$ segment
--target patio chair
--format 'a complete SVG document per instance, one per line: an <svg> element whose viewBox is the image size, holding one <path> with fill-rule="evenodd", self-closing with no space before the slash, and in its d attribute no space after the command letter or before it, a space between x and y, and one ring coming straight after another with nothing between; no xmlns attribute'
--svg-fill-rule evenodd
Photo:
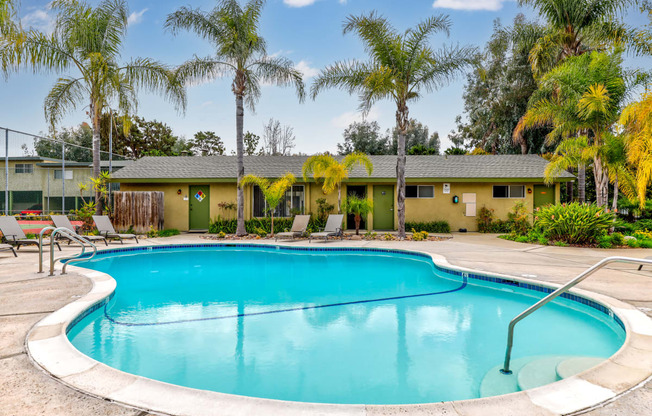
<svg viewBox="0 0 652 416"><path fill-rule="evenodd" d="M108 216L101 216L96 215L92 216L99 233L107 239L118 239L122 245L124 244L123 239L134 239L138 245L138 240L136 235L132 234L121 234L116 232Z"/></svg>
<svg viewBox="0 0 652 416"><path fill-rule="evenodd" d="M275 236L275 242L280 238L288 238L293 240L298 237L300 237L306 232L311 215L295 215L292 226L290 230L291 231L278 233Z"/></svg>
<svg viewBox="0 0 652 416"><path fill-rule="evenodd" d="M22 245L35 245L40 248L38 239L28 239L14 216L4 216L0 218L0 232L2 232L4 240L11 245L16 246L16 250L19 250ZM43 246L50 245L48 240L43 240ZM56 247L61 251L59 243L55 242Z"/></svg>
<svg viewBox="0 0 652 416"><path fill-rule="evenodd" d="M92 242L97 241L103 241L107 247L108 243L105 237L100 235L79 235L67 216L63 215L50 215L55 227L60 228L64 228L72 232L75 236L79 236L83 238ZM68 246L73 240L65 235L60 234L61 238L68 239Z"/></svg>
<svg viewBox="0 0 652 416"><path fill-rule="evenodd" d="M327 241L329 237L338 237L343 238L343 234L342 225L344 215L340 214L335 215L329 215L324 229L320 232L315 233L311 233L309 239L309 243L314 238L323 238Z"/></svg>
<svg viewBox="0 0 652 416"><path fill-rule="evenodd" d="M11 250L14 256L17 257L17 254L13 246L9 244L0 244L0 251L7 250Z"/></svg>

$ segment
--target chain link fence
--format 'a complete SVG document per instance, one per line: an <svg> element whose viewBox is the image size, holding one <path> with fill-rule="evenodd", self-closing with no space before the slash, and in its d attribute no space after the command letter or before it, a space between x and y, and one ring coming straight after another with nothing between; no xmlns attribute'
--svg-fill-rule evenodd
<svg viewBox="0 0 652 416"><path fill-rule="evenodd" d="M36 216L65 213L78 209L85 203L94 200L94 193L92 183L92 136L88 127L66 130L52 137L27 133L0 126L0 189L4 190L0 195L0 215ZM101 170L109 172L114 172L129 162L122 156L101 150ZM119 189L119 184L110 184L111 192ZM88 146L80 145L79 142L88 143Z"/></svg>

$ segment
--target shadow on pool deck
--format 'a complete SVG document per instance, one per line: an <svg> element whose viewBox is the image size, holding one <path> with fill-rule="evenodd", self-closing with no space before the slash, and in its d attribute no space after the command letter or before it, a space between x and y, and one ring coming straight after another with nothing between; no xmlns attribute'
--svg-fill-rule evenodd
<svg viewBox="0 0 652 416"><path fill-rule="evenodd" d="M52 277L37 273L38 253L33 249L24 249L16 259L10 253L0 252L0 393L0 415L124 415L145 416L149 413L122 406L78 392L54 380L32 364L25 351L24 343L27 332L40 319L89 291L92 284L85 278L74 274ZM380 247L419 250L443 255L454 265L557 283L565 282L602 258L617 255L642 258L652 253L650 249L607 250L538 246L501 240L492 235L469 233L455 235L451 240L434 242L363 241L337 241L312 244L317 245L357 247ZM634 265L617 265L601 271L581 284L581 288L608 295L632 304L652 316L652 269L640 271ZM584 413L595 416L652 415L652 381L628 393L606 406ZM195 234L185 234L169 238L144 240L143 244L202 243L210 242ZM246 240L247 243L273 244L273 240ZM76 252L74 248L63 246L65 252ZM503 415L508 413L491 411L485 414ZM299 241L291 244L302 245L308 243ZM456 414L465 414L459 408Z"/></svg>

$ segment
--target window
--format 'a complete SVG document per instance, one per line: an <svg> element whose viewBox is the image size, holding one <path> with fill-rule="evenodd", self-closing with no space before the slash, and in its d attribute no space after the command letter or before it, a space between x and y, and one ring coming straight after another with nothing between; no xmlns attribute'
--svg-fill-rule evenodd
<svg viewBox="0 0 652 416"><path fill-rule="evenodd" d="M493 185L493 198L525 198L525 185Z"/></svg>
<svg viewBox="0 0 652 416"><path fill-rule="evenodd" d="M33 164L15 164L15 173L18 174L26 173L29 174L33 173Z"/></svg>
<svg viewBox="0 0 652 416"><path fill-rule="evenodd" d="M68 180L74 179L73 178L73 172L70 170L66 170L65 172L59 169L58 170L54 170L54 178L55 180L59 180L62 179L62 175L65 175L65 179Z"/></svg>
<svg viewBox="0 0 652 416"><path fill-rule="evenodd" d="M434 198L434 185L410 185L406 187L406 198Z"/></svg>
<svg viewBox="0 0 652 416"><path fill-rule="evenodd" d="M295 185L286 192L285 196L274 211L274 217L290 217L298 213L303 213L305 208L304 189L304 185ZM253 217L265 217L267 214L267 210L265 198L260 188L256 184L253 189Z"/></svg>

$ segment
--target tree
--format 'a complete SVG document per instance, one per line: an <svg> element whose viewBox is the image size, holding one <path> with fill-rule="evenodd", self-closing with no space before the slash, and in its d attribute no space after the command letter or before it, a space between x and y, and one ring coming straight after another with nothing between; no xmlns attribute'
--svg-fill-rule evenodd
<svg viewBox="0 0 652 416"><path fill-rule="evenodd" d="M222 155L225 153L226 149L222 140L215 132L209 131L195 133L194 138L191 142L191 147L192 151L205 156Z"/></svg>
<svg viewBox="0 0 652 416"><path fill-rule="evenodd" d="M572 136L585 137L589 148L585 150L590 154L593 162L593 170L596 187L596 201L599 206L607 205L609 173L601 150L605 143L605 138L618 118L618 111L626 91L620 51L609 54L594 52L569 58L561 64L544 75L541 80L539 89L533 94L528 105L528 110L516 130L536 126L549 126L553 128L546 139L551 143L566 139Z"/></svg>
<svg viewBox="0 0 652 416"><path fill-rule="evenodd" d="M295 146L295 138L292 127L288 126L282 126L278 120L270 119L267 124L264 125L263 130L261 150L261 155L282 155L286 156L290 155L292 150Z"/></svg>
<svg viewBox="0 0 652 416"><path fill-rule="evenodd" d="M188 7L182 7L167 17L165 27L175 34L183 30L192 31L200 37L210 42L215 49L213 56L203 58L195 57L181 65L177 71L178 78L185 82L209 81L229 74L233 75L232 90L236 99L236 130L237 176L239 181L244 175L244 143L243 134L244 112L244 101L252 111L261 94L260 82L284 86L293 85L301 102L304 96L304 85L301 72L295 69L293 62L286 58L266 56L266 42L259 34L259 21L265 0L249 0L243 8L236 0L221 0L212 11L206 12ZM246 235L244 220L244 194L242 188L237 189L237 236Z"/></svg>
<svg viewBox="0 0 652 416"><path fill-rule="evenodd" d="M337 188L338 194L338 213L342 212L341 197L341 185L342 181L348 178L350 173L355 166L363 166L369 176L373 171L373 166L371 161L367 155L355 152L344 156L341 163L332 156L327 154L320 154L309 157L304 163L302 170L303 181L307 181L308 176L312 175L316 181L323 180L322 190L327 194L332 192Z"/></svg>
<svg viewBox="0 0 652 416"><path fill-rule="evenodd" d="M12 0L0 0L0 35L5 36L13 35L17 31L20 29L19 25L14 22L14 19L16 19L17 10L16 1Z"/></svg>
<svg viewBox="0 0 652 416"><path fill-rule="evenodd" d="M190 151L190 143L186 143L174 134L170 126L156 120L149 120L136 116L129 117L104 114L100 121L101 147L111 150L115 153L131 159L137 159L147 156L178 156L184 151ZM109 149L109 136L111 134L113 149Z"/></svg>
<svg viewBox="0 0 652 416"><path fill-rule="evenodd" d="M641 97L640 101L631 104L624 109L619 121L624 128L626 144L627 158L634 171L633 178L636 195L641 209L645 207L647 193L649 188L652 183L652 92L646 91Z"/></svg>
<svg viewBox="0 0 652 416"><path fill-rule="evenodd" d="M405 143L406 151L416 146L421 146L428 149L432 149L437 152L433 154L439 154L439 136L438 132L435 132L430 136L428 127L414 119L410 119L407 128L405 135ZM391 144L389 145L388 154L397 154L398 150L398 141L399 131L395 126L390 133L388 131L388 136L391 137Z"/></svg>
<svg viewBox="0 0 652 416"><path fill-rule="evenodd" d="M354 195L350 195L343 201L342 210L349 214L353 214L354 216L356 235L359 235L360 224L362 217L366 217L373 209L373 202L366 198L359 198Z"/></svg>
<svg viewBox="0 0 652 416"><path fill-rule="evenodd" d="M66 161L85 162L92 162L92 130L88 124L83 123L76 128L69 128L61 130L55 136L53 141L46 138L34 138L34 150L38 156L61 159L62 155L62 142L66 143L64 156Z"/></svg>
<svg viewBox="0 0 652 416"><path fill-rule="evenodd" d="M379 124L375 121L363 121L359 122L354 122L347 127L343 134L344 142L337 145L339 155L346 155L354 152L358 152L370 155L383 155L388 154L388 146L387 139L381 137Z"/></svg>
<svg viewBox="0 0 652 416"><path fill-rule="evenodd" d="M445 47L435 52L428 44L428 40L432 34L443 31L448 35L450 26L449 19L443 15L427 18L415 27L400 33L392 27L388 20L373 12L368 15L350 16L344 23L344 33L355 32L361 39L370 58L368 62L353 61L337 62L320 71L312 86L311 94L314 99L323 89L334 87L343 89L351 94L356 93L360 96L362 112L366 114L377 101L387 99L394 101L396 108L396 127L398 132L397 151L397 190L398 230L399 238L405 238L405 178L406 148L405 143L409 120L409 104L421 98L423 92L431 92L446 84L467 65L471 64L476 49L467 47Z"/></svg>
<svg viewBox="0 0 652 416"><path fill-rule="evenodd" d="M30 65L35 71L60 73L73 69L77 71L77 75L66 75L60 78L46 97L44 106L46 117L53 128L65 114L75 109L82 103L87 104L93 132L93 175L96 179L100 173L100 118L104 111L114 104L125 114L133 113L137 104L136 91L141 88L160 93L180 108L185 109L185 90L166 66L147 58L137 58L125 64L119 62L121 48L128 24L128 9L124 0L103 0L94 8L81 1L54 1L52 8L58 11L55 24L56 30L50 35L32 30L12 36L0 46L0 59L5 73ZM98 202L96 213L102 213L102 204ZM100 194L96 191L96 200L100 202Z"/></svg>
<svg viewBox="0 0 652 416"><path fill-rule="evenodd" d="M457 147L448 147L444 152L445 155L466 155L467 153L464 149Z"/></svg>
<svg viewBox="0 0 652 416"><path fill-rule="evenodd" d="M261 137L248 131L244 135L243 139L244 143L244 153L250 156L256 154L257 148Z"/></svg>
<svg viewBox="0 0 652 416"><path fill-rule="evenodd" d="M286 191L297 181L294 175L290 173L286 173L284 176L271 183L268 179L267 179L250 174L243 177L238 183L239 188L249 185L258 185L265 198L267 210L270 212L271 218L271 235L274 236L274 211L285 196Z"/></svg>

